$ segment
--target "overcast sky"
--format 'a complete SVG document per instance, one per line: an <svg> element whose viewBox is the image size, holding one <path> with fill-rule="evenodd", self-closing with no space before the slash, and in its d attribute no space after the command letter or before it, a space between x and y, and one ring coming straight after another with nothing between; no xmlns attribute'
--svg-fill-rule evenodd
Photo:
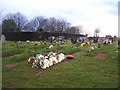
<svg viewBox="0 0 120 90"><path fill-rule="evenodd" d="M116 35L118 36L118 1L120 0L0 0L0 8L2 11L2 15L4 15L10 12L12 13L19 12L26 16L29 20L35 17L36 16L44 16L48 18L48 17L52 17L63 18L72 24L72 25L77 26L82 25L85 32L91 34L89 35L93 35L95 28L100 28L100 36L111 35L113 36Z"/></svg>

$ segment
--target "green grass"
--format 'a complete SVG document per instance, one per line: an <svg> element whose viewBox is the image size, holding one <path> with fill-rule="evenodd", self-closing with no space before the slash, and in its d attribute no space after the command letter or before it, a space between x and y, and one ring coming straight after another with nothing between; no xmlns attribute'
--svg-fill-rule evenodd
<svg viewBox="0 0 120 90"><path fill-rule="evenodd" d="M91 52L87 52L88 48L88 46L83 47L70 44L69 40L66 43L60 46L60 52L62 52L66 54L73 54L75 57L75 59L65 59L64 61L45 70L33 68L31 68L31 65L27 63L27 61L28 57L33 56L37 53L40 53L44 54L50 51L55 51L56 48L54 47L50 49L46 49L50 44L51 43L43 44L39 44L37 52L34 51L34 44L30 44L30 45L25 43L20 45L20 46L17 52L16 46L14 42L6 42L3 46L3 53L2 53L4 57L2 60L3 65L2 66L3 69L2 74L2 79L3 79L2 83L3 87L7 87L24 88L117 88L118 86L118 78L117 74L119 73L118 70L118 56L117 47L117 43L115 43L111 45L106 45L101 48ZM106 53L108 57L104 60L98 60L93 57L100 53ZM18 63L16 67L12 68L8 68L4 66L7 64L15 64ZM42 76L36 76L36 73L40 73L40 72L44 75ZM53 45L55 46L55 42Z"/></svg>

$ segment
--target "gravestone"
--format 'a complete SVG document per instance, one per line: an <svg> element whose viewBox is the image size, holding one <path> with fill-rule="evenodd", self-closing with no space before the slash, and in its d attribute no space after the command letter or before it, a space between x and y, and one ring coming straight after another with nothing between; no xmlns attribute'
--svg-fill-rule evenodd
<svg viewBox="0 0 120 90"><path fill-rule="evenodd" d="M4 42L6 41L5 35L1 35L1 41Z"/></svg>

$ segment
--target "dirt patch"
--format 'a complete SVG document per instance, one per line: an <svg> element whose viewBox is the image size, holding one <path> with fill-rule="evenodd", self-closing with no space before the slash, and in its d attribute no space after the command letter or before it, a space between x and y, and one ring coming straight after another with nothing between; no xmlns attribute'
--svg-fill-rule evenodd
<svg viewBox="0 0 120 90"><path fill-rule="evenodd" d="M42 77L46 75L44 73L39 71L40 72L36 72L35 76L40 77L38 76Z"/></svg>
<svg viewBox="0 0 120 90"><path fill-rule="evenodd" d="M110 74L114 77L120 77L120 74Z"/></svg>
<svg viewBox="0 0 120 90"><path fill-rule="evenodd" d="M101 53L97 55L93 58L103 60L107 58L107 54L103 53Z"/></svg>
<svg viewBox="0 0 120 90"><path fill-rule="evenodd" d="M6 64L5 67L9 68L13 68L17 66L17 62L16 64Z"/></svg>

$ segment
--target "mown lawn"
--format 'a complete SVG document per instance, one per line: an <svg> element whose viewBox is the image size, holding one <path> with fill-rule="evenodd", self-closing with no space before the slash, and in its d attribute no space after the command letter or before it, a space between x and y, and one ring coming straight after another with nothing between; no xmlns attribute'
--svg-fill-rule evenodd
<svg viewBox="0 0 120 90"><path fill-rule="evenodd" d="M39 53L45 54L49 52L50 51L55 51L55 43L53 43L54 47L50 49L46 48L51 44L49 43L45 44L39 43L38 50L37 52L34 51L34 44L38 42L29 44L25 43L21 44L17 50L16 45L14 42L7 41L3 46L2 51L2 80L3 78L2 84L3 88L11 87L16 88L118 88L118 78L120 75L118 71L118 54L117 43L115 43L111 45L105 45L101 48L91 52L87 52L88 48L88 46L83 47L79 46L73 45L68 41L64 44L60 46L60 52L62 52L67 55L68 54L73 54L75 57L75 59L66 59L62 62L58 64L44 70L35 68L31 68L31 65L27 63L27 59L31 56L35 56L36 53ZM97 54L101 54L99 53L104 53L107 55L106 59L102 60L94 58ZM5 66L8 64L16 64L16 66L12 68L9 68Z"/></svg>

